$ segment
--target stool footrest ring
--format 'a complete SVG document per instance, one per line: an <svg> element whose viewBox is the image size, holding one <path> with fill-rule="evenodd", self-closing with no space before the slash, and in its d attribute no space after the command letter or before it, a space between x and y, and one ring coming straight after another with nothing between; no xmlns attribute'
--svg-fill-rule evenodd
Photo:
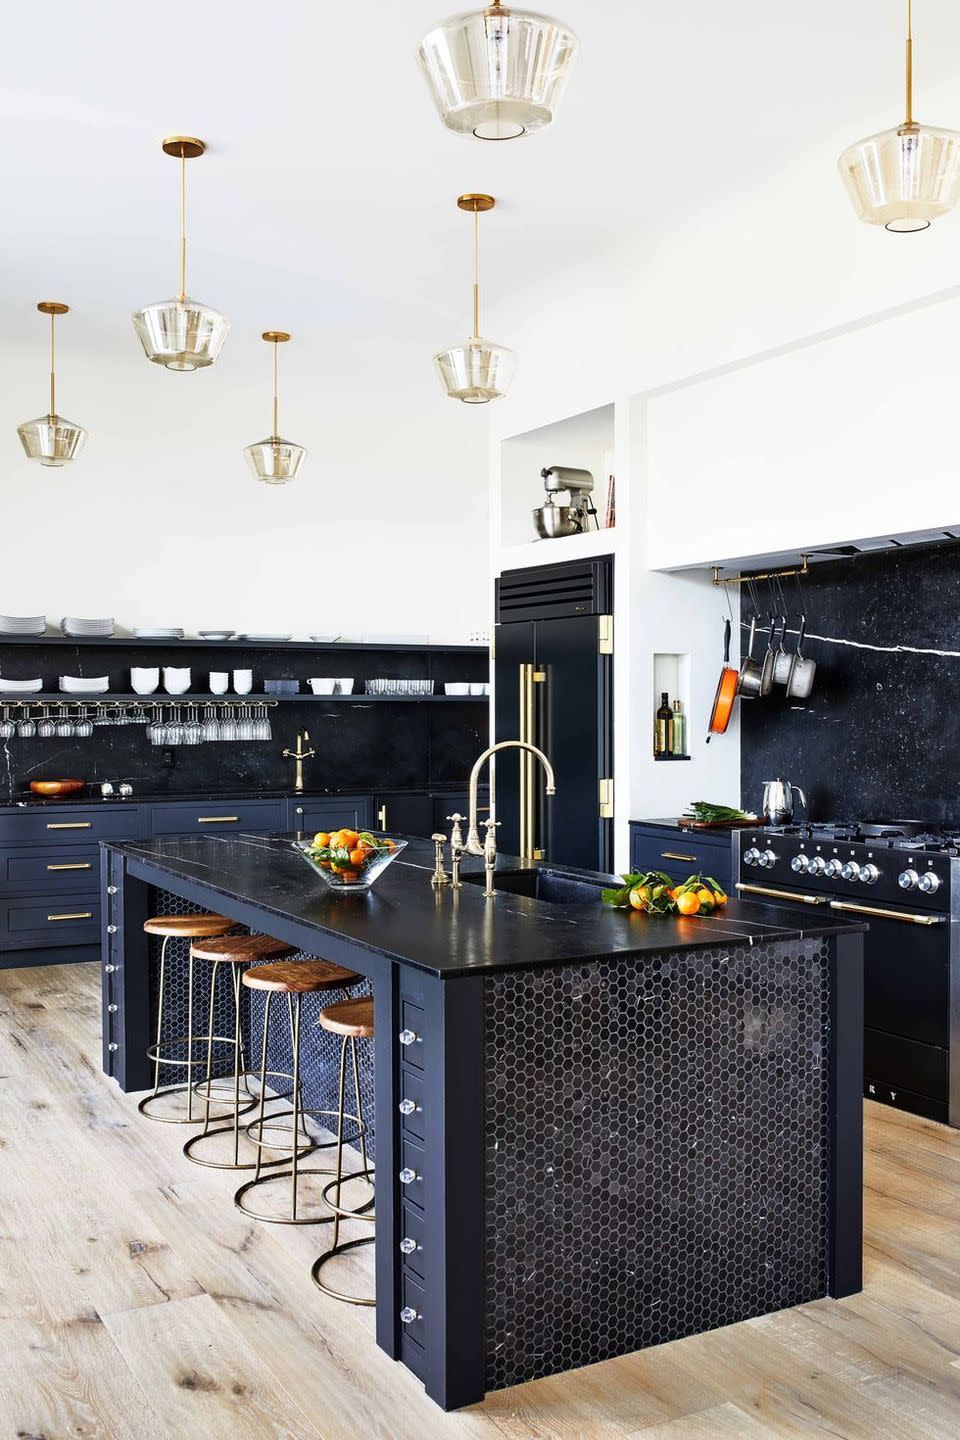
<svg viewBox="0 0 960 1440"><path fill-rule="evenodd" d="M375 1243L375 1236L365 1236L357 1239L337 1244L321 1254L314 1263L311 1269L311 1276L316 1286L325 1294L340 1301L360 1306L370 1307L375 1305L375 1297L357 1296L338 1290L327 1284L321 1278L321 1271L328 1262L350 1251Z"/></svg>

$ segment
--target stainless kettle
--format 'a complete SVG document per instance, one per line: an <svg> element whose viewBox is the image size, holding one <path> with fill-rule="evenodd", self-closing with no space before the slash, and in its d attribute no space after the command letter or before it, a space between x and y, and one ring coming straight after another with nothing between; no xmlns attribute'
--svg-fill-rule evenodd
<svg viewBox="0 0 960 1440"><path fill-rule="evenodd" d="M802 788L782 779L777 779L764 782L762 804L762 810L765 817L771 824L782 824L792 822L794 815L794 807L795 795L801 801L806 811L808 805Z"/></svg>

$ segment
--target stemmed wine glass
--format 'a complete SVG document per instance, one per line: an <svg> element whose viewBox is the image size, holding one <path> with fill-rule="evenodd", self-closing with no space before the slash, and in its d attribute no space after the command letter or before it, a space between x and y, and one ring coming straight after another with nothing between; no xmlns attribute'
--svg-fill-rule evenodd
<svg viewBox="0 0 960 1440"><path fill-rule="evenodd" d="M215 705L207 705L205 709L205 716L202 727L202 737L205 742L214 742L220 740L220 726L217 716L217 710Z"/></svg>
<svg viewBox="0 0 960 1440"><path fill-rule="evenodd" d="M238 738L238 729L236 720L234 714L234 707L228 704L225 708L225 713L220 723L220 737L222 741L231 742L235 742Z"/></svg>
<svg viewBox="0 0 960 1440"><path fill-rule="evenodd" d="M36 732L36 725L30 714L29 706L18 722L16 732L19 737L24 739L33 738Z"/></svg>
<svg viewBox="0 0 960 1440"><path fill-rule="evenodd" d="M3 717L0 721L0 739L6 740L12 738L16 732L16 724L10 717L9 712L10 708L9 705L3 705Z"/></svg>
<svg viewBox="0 0 960 1440"><path fill-rule="evenodd" d="M88 714L86 705L78 707L78 716L74 724L75 735L79 738L89 738L93 733L93 724L91 719Z"/></svg>
<svg viewBox="0 0 960 1440"><path fill-rule="evenodd" d="M55 735L56 728L54 720L50 717L48 705L44 704L42 708L42 712L41 717L37 723L36 731L39 738L49 739Z"/></svg>

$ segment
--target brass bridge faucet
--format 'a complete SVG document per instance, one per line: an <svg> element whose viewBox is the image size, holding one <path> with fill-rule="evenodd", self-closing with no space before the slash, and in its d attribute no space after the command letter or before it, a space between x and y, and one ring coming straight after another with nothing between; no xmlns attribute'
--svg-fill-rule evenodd
<svg viewBox="0 0 960 1440"><path fill-rule="evenodd" d="M478 793L479 777L483 766L496 752L509 748L518 748L534 755L543 766L546 778L545 794L549 796L556 793L554 770L546 754L530 742L519 740L505 740L492 745L479 756L472 769L469 782L469 800L468 833L464 848L467 853L484 858L486 877L485 897L492 898L495 894L493 883L497 855L495 830L500 823L491 818L485 821L486 835L485 843L480 841L478 825Z"/></svg>
<svg viewBox="0 0 960 1440"><path fill-rule="evenodd" d="M303 791L303 761L316 755L314 748L304 749L305 744L309 745L309 733L305 730L297 733L297 747L295 751L285 748L282 753L284 758L292 758L296 761L295 784L295 789L298 793Z"/></svg>

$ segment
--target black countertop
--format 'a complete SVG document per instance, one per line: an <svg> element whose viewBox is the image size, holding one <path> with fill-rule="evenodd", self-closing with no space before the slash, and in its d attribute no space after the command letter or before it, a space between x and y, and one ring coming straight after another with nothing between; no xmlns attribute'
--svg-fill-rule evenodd
<svg viewBox="0 0 960 1440"><path fill-rule="evenodd" d="M349 795L365 796L370 794L386 796L437 794L456 794L467 789L466 777L461 783L435 783L416 786L386 786L374 784L322 789L313 787L298 793L292 785L274 788L251 785L226 788L173 790L137 789L132 796L102 796L96 784L82 792L67 796L38 796L28 792L0 802L0 810L16 810L48 806L77 805L132 805L162 801L183 802L203 801L213 804L234 800L285 799L314 800ZM485 796L489 786L484 785L480 787Z"/></svg>
<svg viewBox="0 0 960 1440"><path fill-rule="evenodd" d="M550 964L586 963L604 958L834 934L868 927L803 908L731 901L722 917L654 917L604 906L548 903L503 892L488 902L479 887L468 884L458 891L431 889L434 849L432 843L412 837L402 855L382 873L369 892L351 895L331 891L292 848L289 837L235 834L182 837L108 845L111 849L171 876L208 887L218 908L229 914L232 898L313 927L320 936L331 934L401 963L447 978ZM497 863L500 871L536 868L532 863L501 855ZM482 859L464 856L464 874L483 871ZM549 868L577 878L615 880L557 866Z"/></svg>

